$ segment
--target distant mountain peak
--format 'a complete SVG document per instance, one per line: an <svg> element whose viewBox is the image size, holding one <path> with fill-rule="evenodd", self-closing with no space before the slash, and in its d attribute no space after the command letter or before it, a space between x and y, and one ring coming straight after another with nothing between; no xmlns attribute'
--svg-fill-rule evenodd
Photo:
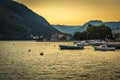
<svg viewBox="0 0 120 80"><path fill-rule="evenodd" d="M104 22L100 20L92 20L88 22L83 25L81 29L80 27L76 32L82 32L86 30L89 25L90 24L96 26L105 25L111 28L111 29L120 28L120 22L119 21L117 22Z"/></svg>
<svg viewBox="0 0 120 80"><path fill-rule="evenodd" d="M80 28L80 26L73 26L61 25L52 25L54 28L63 33L72 34L74 34L76 30Z"/></svg>
<svg viewBox="0 0 120 80"><path fill-rule="evenodd" d="M93 22L104 22L101 20L91 20L86 23Z"/></svg>
<svg viewBox="0 0 120 80"><path fill-rule="evenodd" d="M85 25L89 25L89 24L93 25L97 25L95 26L103 24L104 22L100 20L92 20L88 22L83 25L84 26Z"/></svg>
<svg viewBox="0 0 120 80"><path fill-rule="evenodd" d="M100 20L92 20L90 21L89 21L82 26L81 27L79 26L74 26L73 29L71 28L72 26L56 25L54 25L55 28L62 32L70 34L74 34L76 32L82 32L86 30L89 26L90 24L96 26L106 25L107 26L111 28L111 29L115 29L120 28L120 21L116 22L104 22Z"/></svg>

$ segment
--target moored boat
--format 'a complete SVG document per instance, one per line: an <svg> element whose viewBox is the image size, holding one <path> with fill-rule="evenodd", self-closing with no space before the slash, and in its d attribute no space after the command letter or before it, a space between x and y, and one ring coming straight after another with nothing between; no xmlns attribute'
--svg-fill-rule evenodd
<svg viewBox="0 0 120 80"><path fill-rule="evenodd" d="M82 46L78 45L80 46L71 46L63 45L59 45L59 46L61 50L65 49L76 50L83 49L85 47L81 45Z"/></svg>
<svg viewBox="0 0 120 80"><path fill-rule="evenodd" d="M106 45L102 45L98 46L94 46L95 51L96 50L103 51L115 51L116 48L114 47L109 47Z"/></svg>
<svg viewBox="0 0 120 80"><path fill-rule="evenodd" d="M102 45L107 43L104 41L100 41L92 40L94 41L89 41L89 44L93 46L97 46Z"/></svg>
<svg viewBox="0 0 120 80"><path fill-rule="evenodd" d="M88 45L90 44L85 41L74 41L73 44L78 44L76 45L80 44L86 46L90 46Z"/></svg>

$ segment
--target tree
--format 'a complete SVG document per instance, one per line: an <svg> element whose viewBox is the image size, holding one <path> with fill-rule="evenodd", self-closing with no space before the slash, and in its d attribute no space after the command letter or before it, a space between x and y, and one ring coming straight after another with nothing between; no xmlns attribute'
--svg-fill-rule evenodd
<svg viewBox="0 0 120 80"><path fill-rule="evenodd" d="M82 32L83 33L78 32L74 34L74 39L79 40L92 39L99 39L103 40L108 39L112 39L112 30L108 27L104 25L98 26L94 26L90 24L87 29L86 31Z"/></svg>

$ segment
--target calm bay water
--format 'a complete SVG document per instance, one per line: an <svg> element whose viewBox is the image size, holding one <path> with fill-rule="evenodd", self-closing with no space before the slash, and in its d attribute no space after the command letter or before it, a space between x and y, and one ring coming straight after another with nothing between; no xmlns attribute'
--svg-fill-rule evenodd
<svg viewBox="0 0 120 80"><path fill-rule="evenodd" d="M71 42L43 42L25 41L0 41L0 80L120 80L120 50L112 51L94 51L94 50L91 45L84 48L86 49L82 50L59 50L59 44L64 44L69 45L73 43ZM45 54L42 57L40 54L41 52Z"/></svg>

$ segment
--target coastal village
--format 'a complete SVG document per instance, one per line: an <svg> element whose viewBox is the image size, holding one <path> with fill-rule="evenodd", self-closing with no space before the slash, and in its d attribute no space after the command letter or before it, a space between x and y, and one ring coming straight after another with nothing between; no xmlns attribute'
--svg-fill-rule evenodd
<svg viewBox="0 0 120 80"><path fill-rule="evenodd" d="M120 80L120 0L0 0L0 80Z"/></svg>
<svg viewBox="0 0 120 80"><path fill-rule="evenodd" d="M52 34L50 39L46 39L43 35L39 36L30 35L30 37L34 40L47 41L47 40L52 41L72 41L73 39L73 35L65 33L59 32L55 33ZM112 35L114 39L114 41L120 41L120 29L118 28L116 29L112 29Z"/></svg>
<svg viewBox="0 0 120 80"><path fill-rule="evenodd" d="M35 36L31 35L32 38L37 41L49 41L58 42L62 41L67 42L65 41L69 42L67 41L72 41L74 45L75 44L78 46L70 45L72 46L68 45L70 46L66 45L59 45L60 49L83 49L84 47L84 46L88 45L86 46L91 45L95 48L95 50L99 50L100 47L100 51L101 49L106 50L108 49L109 51L109 47L111 47L110 50L120 49L120 43L118 43L120 40L120 29L116 28L118 29L112 29L111 31L112 35L112 39L110 39L110 35L106 35L106 38L102 38L105 40L96 39L90 40L75 40L74 37L76 35L73 35L65 33L60 32L54 33L52 34L50 39L46 39L45 37L41 35L42 36ZM98 48L94 47L95 46L101 46Z"/></svg>
<svg viewBox="0 0 120 80"><path fill-rule="evenodd" d="M30 35L30 36L33 40L46 41L68 41L72 40L72 35L70 34L58 32L56 33L54 33L52 34L50 39L46 39L43 35L39 36Z"/></svg>
<svg viewBox="0 0 120 80"><path fill-rule="evenodd" d="M119 29L114 29L112 30L112 34L115 39L115 40L120 41L120 29L118 28Z"/></svg>

